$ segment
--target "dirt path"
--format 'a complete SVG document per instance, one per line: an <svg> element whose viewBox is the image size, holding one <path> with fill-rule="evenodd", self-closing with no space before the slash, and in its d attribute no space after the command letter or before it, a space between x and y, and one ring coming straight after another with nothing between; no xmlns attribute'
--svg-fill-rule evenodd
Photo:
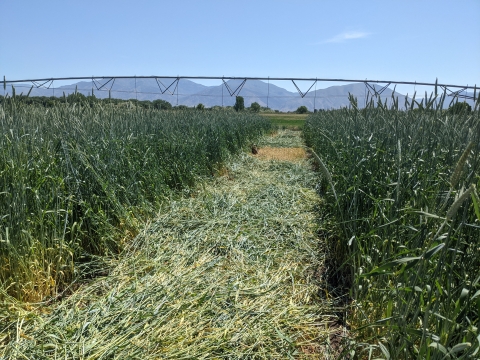
<svg viewBox="0 0 480 360"><path fill-rule="evenodd" d="M3 351L6 358L145 359L170 359L327 358L328 333L325 323L329 318L329 304L318 297L321 286L318 273L323 265L322 247L317 238L314 208L321 202L314 190L317 179L301 149L302 142L298 132L284 131L274 136L265 137L259 145L259 155L244 154L232 160L222 176L208 182L180 200L171 201L160 210L157 218L137 238L109 275L86 286L43 316L28 319L10 328L12 340Z"/></svg>

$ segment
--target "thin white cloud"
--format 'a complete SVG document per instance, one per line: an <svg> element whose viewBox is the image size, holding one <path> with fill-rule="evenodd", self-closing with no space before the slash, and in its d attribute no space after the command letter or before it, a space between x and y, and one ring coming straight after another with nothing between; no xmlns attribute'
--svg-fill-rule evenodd
<svg viewBox="0 0 480 360"><path fill-rule="evenodd" d="M348 31L341 33L331 38L326 40L325 42L330 43L335 43L344 42L348 40L350 40L364 38L370 35L370 33L358 31Z"/></svg>

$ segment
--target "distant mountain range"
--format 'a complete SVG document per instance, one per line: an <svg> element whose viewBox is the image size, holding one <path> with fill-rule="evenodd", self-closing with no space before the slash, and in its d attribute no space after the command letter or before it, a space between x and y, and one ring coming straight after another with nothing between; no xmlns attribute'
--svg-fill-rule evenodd
<svg viewBox="0 0 480 360"><path fill-rule="evenodd" d="M94 95L99 98L108 98L110 93L112 98L126 99L151 100L160 99L168 101L173 105L185 105L191 107L203 103L206 107L219 106L232 106L235 102L235 96L231 96L229 91L224 85L212 86L207 86L182 78L178 83L171 79L159 79L158 83L153 79L117 79L107 84L100 90L96 89L102 85L97 82L96 86L90 81L84 81L49 89L34 88L29 96L60 96L72 94L76 90L85 95L91 95L93 90ZM359 107L364 107L367 93L365 85L361 83L356 83L338 86L334 86L309 92L303 99L298 93L289 91L278 86L257 80L247 80L241 89L240 96L244 97L246 108L255 101L262 106L281 111L293 111L304 104L310 111L314 109L328 109L344 107L349 105L348 94L356 96ZM391 101L393 95L398 98L399 104L402 108L405 103L405 96L386 87L381 96L383 100ZM242 80L229 80L227 84L232 92L241 85ZM17 93L27 93L32 85L15 85ZM373 85L378 91L382 86ZM473 107L473 101L468 101Z"/></svg>

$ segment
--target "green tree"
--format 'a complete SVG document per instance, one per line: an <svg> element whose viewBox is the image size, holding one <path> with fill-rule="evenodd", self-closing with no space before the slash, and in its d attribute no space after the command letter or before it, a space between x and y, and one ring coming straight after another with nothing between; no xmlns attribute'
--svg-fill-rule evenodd
<svg viewBox="0 0 480 360"><path fill-rule="evenodd" d="M76 103L78 103L86 101L87 97L81 93L77 92L69 94L66 98L66 101L71 104Z"/></svg>
<svg viewBox="0 0 480 360"><path fill-rule="evenodd" d="M205 108L205 106L201 103L199 103L196 107L197 110L204 110Z"/></svg>
<svg viewBox="0 0 480 360"><path fill-rule="evenodd" d="M54 107L55 105L55 100L53 99L48 99L45 104L45 107Z"/></svg>
<svg viewBox="0 0 480 360"><path fill-rule="evenodd" d="M236 101L234 107L234 108L237 112L240 111L244 110L245 106L244 105L244 98L241 96L236 96Z"/></svg>
<svg viewBox="0 0 480 360"><path fill-rule="evenodd" d="M157 109L164 110L168 110L172 109L172 105L168 102L164 100L158 99L152 102L154 108Z"/></svg>
<svg viewBox="0 0 480 360"><path fill-rule="evenodd" d="M300 114L304 114L308 112L308 108L305 106L301 106L297 108L296 113Z"/></svg>
<svg viewBox="0 0 480 360"><path fill-rule="evenodd" d="M471 107L468 103L464 102L456 102L455 104L451 105L448 109L448 111L452 114L458 114L467 112L467 113L471 112Z"/></svg>
<svg viewBox="0 0 480 360"><path fill-rule="evenodd" d="M261 107L260 106L257 102L253 102L250 107L250 109L254 112L259 112Z"/></svg>

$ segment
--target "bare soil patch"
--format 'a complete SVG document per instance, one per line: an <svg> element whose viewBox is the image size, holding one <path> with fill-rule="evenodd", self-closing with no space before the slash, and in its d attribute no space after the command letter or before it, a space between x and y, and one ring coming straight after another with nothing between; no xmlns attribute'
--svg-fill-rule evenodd
<svg viewBox="0 0 480 360"><path fill-rule="evenodd" d="M258 153L259 154L255 155L262 159L267 160L272 160L289 161L294 162L302 160L306 157L306 152L303 148L299 147L282 148L272 147L263 147L258 149Z"/></svg>

